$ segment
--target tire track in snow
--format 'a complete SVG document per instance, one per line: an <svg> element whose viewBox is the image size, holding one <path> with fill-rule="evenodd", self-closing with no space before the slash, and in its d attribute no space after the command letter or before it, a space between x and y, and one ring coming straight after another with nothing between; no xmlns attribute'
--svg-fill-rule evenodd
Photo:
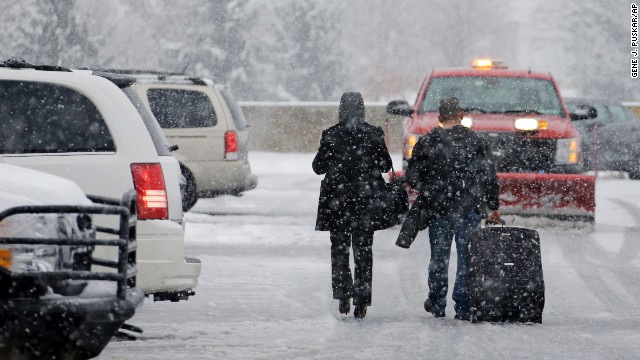
<svg viewBox="0 0 640 360"><path fill-rule="evenodd" d="M633 226L625 227L623 233L623 242L618 252L613 255L603 250L602 253L609 255L605 257L609 270L618 280L631 295L631 298L635 300L636 312L640 312L640 287L638 287L638 275L640 275L640 268L633 265L633 261L637 259L640 253L640 207L634 204L623 200L616 199L612 201L621 207L632 217L634 222Z"/></svg>
<svg viewBox="0 0 640 360"><path fill-rule="evenodd" d="M557 238L557 243L562 250L565 258L583 280L585 284L602 303L608 311L623 318L640 312L638 307L640 296L640 290L632 284L637 284L637 272L633 270L629 263L640 251L640 241L637 241L640 234L635 230L640 222L640 210L636 205L615 199L614 202L630 214L634 220L634 226L625 228L623 245L617 254L612 254L599 245L593 233L586 234L564 233L552 232ZM619 286L611 282L612 278L616 280Z"/></svg>
<svg viewBox="0 0 640 360"><path fill-rule="evenodd" d="M589 234L586 239L578 234L563 234L562 238L558 238L557 242L562 250L565 258L597 299L602 303L606 311L622 316L628 315L631 308L630 304L623 300L625 296L611 286L606 279L602 265L589 259L589 253L593 253L597 247L594 245L594 241Z"/></svg>
<svg viewBox="0 0 640 360"><path fill-rule="evenodd" d="M429 332L430 339L428 349L429 358L438 359L461 359L471 358L476 354L487 354L496 353L491 343L497 332L505 331L501 325L485 324L474 324L464 321L454 320L454 303L451 297L456 271L457 255L455 251L455 241L452 245L449 268L449 285L447 299L447 318L435 318L430 314L424 311L423 304L428 295L427 274L430 257L430 248L427 230L422 230L419 234L411 248L403 251L409 251L413 253L398 262L398 271L400 278L400 285L407 308L417 312L415 316L421 318L422 322ZM473 349L473 353L469 353L469 349Z"/></svg>
<svg viewBox="0 0 640 360"><path fill-rule="evenodd" d="M640 252L640 207L632 203L617 199L610 200L623 208L630 215L631 215L634 221L634 226L630 227L625 227L624 232L623 244L617 256L616 263L620 261L630 262L636 258Z"/></svg>

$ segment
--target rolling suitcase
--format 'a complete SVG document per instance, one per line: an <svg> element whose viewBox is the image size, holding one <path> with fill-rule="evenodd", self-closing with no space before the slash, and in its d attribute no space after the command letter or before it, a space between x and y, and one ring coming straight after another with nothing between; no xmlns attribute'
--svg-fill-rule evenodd
<svg viewBox="0 0 640 360"><path fill-rule="evenodd" d="M541 323L545 299L544 295L545 291L541 259L540 240L536 230L517 227L496 226L477 229L470 235L468 244L469 288L471 304L471 321L476 322L484 321L497 322L528 322Z"/></svg>

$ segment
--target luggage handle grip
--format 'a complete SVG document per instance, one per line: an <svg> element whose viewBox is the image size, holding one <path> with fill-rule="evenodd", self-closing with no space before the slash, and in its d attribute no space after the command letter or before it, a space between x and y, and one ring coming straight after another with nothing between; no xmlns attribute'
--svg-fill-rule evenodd
<svg viewBox="0 0 640 360"><path fill-rule="evenodd" d="M486 220L485 218L485 224L484 222L485 227L493 226L493 225L497 226L498 224L489 223L487 218ZM506 224L505 219L504 221L501 217L499 220L501 226L504 227Z"/></svg>

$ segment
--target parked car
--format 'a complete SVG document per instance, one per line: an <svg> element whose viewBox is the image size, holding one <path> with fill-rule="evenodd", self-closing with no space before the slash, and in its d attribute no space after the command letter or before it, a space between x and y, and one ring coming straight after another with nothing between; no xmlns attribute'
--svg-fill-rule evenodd
<svg viewBox="0 0 640 360"><path fill-rule="evenodd" d="M564 98L565 102L569 110L573 115L574 125L581 134L585 165L590 170L595 169L597 163L598 170L614 170L627 172L631 179L640 179L640 121L629 109L623 106L618 102L605 100L578 98ZM591 116L580 116L574 114L581 111Z"/></svg>
<svg viewBox="0 0 640 360"><path fill-rule="evenodd" d="M133 316L137 307L143 303L144 293L135 287L136 260L135 255L135 194L132 190L124 196L122 201L114 200L116 206L93 204L75 183L57 176L17 166L0 163L0 355L4 359L87 359L98 355L126 320ZM94 249L97 244L108 245L96 239L96 231L106 231L93 225L93 214L112 217L116 226L109 230L119 236L110 242L110 247L120 254L118 261L112 264L117 272L98 272L90 268L93 262L106 261L94 257Z"/></svg>
<svg viewBox="0 0 640 360"><path fill-rule="evenodd" d="M87 71L74 72L57 66L35 66L22 61L11 60L0 66L0 137L4 140L0 145L0 155L5 162L39 170L67 178L77 183L86 193L114 198L130 189L135 189L138 197L138 285L146 295L153 295L154 300L179 300L188 298L196 287L201 267L199 259L184 256L184 236L182 204L179 183L181 176L178 162L170 153L170 146L152 115L132 87L135 78L110 74L98 74ZM96 253L116 260L116 252L97 247Z"/></svg>
<svg viewBox="0 0 640 360"><path fill-rule="evenodd" d="M114 73L134 76L137 80L132 86L149 107L157 119L165 134L180 149L173 154L180 162L181 170L186 180L186 190L183 194L183 210L188 210L193 206L199 197L211 197L222 194L240 194L257 186L257 178L252 172L248 157L249 128L239 105L228 90L206 78L170 74L121 70L109 70Z"/></svg>

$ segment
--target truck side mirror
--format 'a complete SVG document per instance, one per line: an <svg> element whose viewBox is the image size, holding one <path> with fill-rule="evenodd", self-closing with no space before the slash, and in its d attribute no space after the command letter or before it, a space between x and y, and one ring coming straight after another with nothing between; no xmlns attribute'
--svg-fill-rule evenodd
<svg viewBox="0 0 640 360"><path fill-rule="evenodd" d="M588 105L581 105L577 107L576 108L573 113L570 113L570 116L571 120L584 120L597 118L598 114L596 108Z"/></svg>
<svg viewBox="0 0 640 360"><path fill-rule="evenodd" d="M388 103L386 110L390 115L406 116L411 116L413 110L408 103L404 100L394 100Z"/></svg>

